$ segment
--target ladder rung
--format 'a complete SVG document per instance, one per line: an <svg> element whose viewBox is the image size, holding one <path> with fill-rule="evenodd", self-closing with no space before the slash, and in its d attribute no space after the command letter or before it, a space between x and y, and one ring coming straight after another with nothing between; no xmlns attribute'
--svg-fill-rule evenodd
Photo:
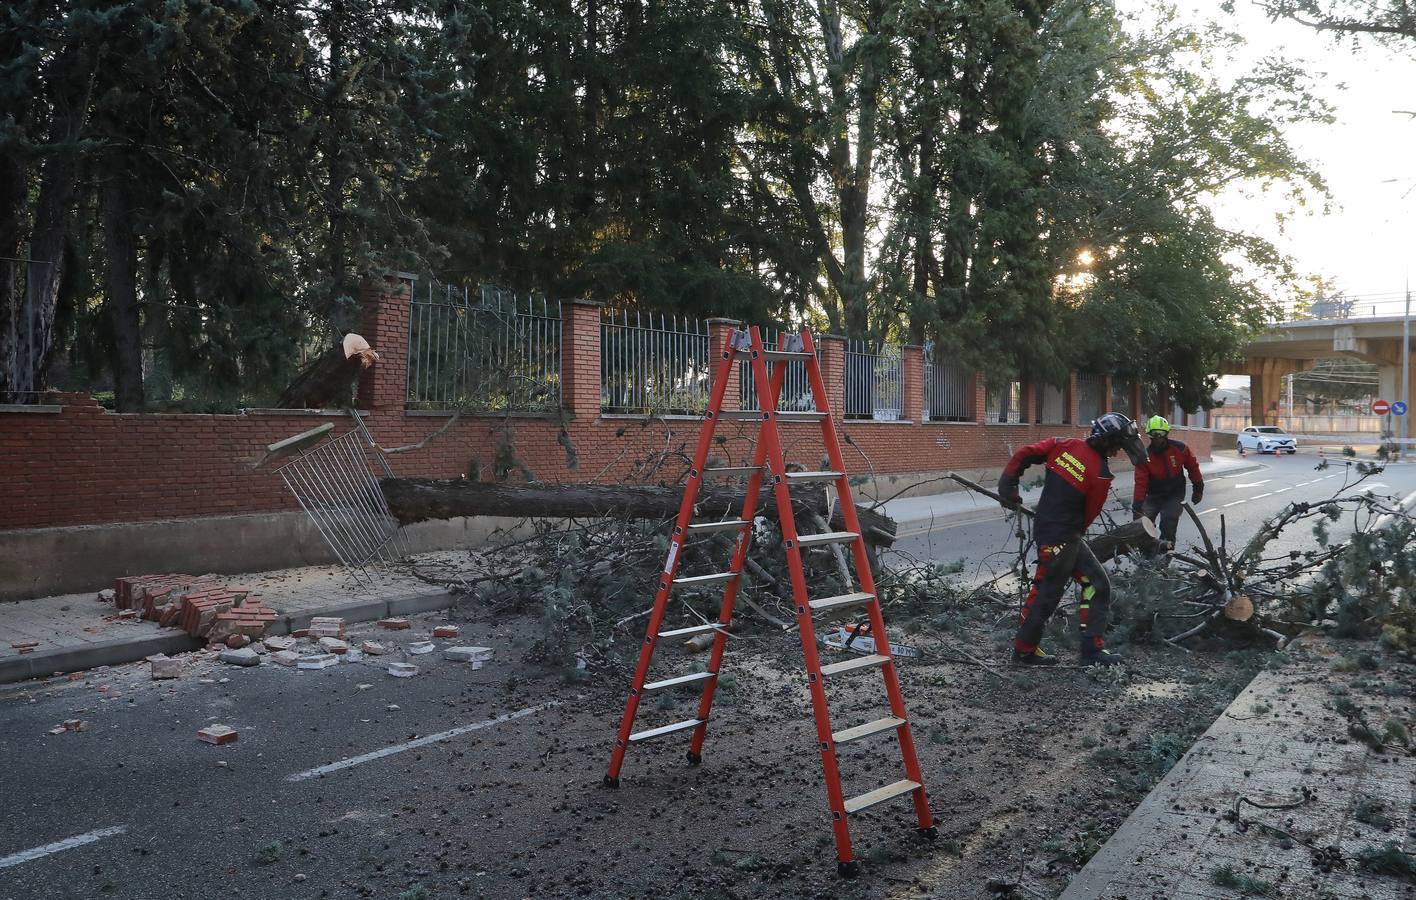
<svg viewBox="0 0 1416 900"><path fill-rule="evenodd" d="M778 421L784 423L812 423L819 422L826 418L827 413L820 411L779 411L777 414Z"/></svg>
<svg viewBox="0 0 1416 900"><path fill-rule="evenodd" d="M887 717L860 725L832 734L833 743L841 744L865 738L883 732L898 728L906 724L906 720L893 717Z"/></svg>
<svg viewBox="0 0 1416 900"><path fill-rule="evenodd" d="M730 581L737 573L727 572L696 576L678 577L673 580L673 585L688 588L709 586Z"/></svg>
<svg viewBox="0 0 1416 900"><path fill-rule="evenodd" d="M798 542L801 547L806 548L842 543L850 543L860 536L854 532L828 532L812 535L798 536Z"/></svg>
<svg viewBox="0 0 1416 900"><path fill-rule="evenodd" d="M883 666L889 659L883 655L873 654L824 666L820 670L823 677L825 677Z"/></svg>
<svg viewBox="0 0 1416 900"><path fill-rule="evenodd" d="M705 671L648 683L643 686L642 690L646 693L678 687L699 682L714 677L716 673Z"/></svg>
<svg viewBox="0 0 1416 900"><path fill-rule="evenodd" d="M863 592L856 592L808 601L811 611L818 612L835 611L848 609L868 604L874 598L874 594Z"/></svg>
<svg viewBox="0 0 1416 900"><path fill-rule="evenodd" d="M695 718L631 734L628 741L632 743L662 736L701 725L705 720Z"/></svg>
<svg viewBox="0 0 1416 900"><path fill-rule="evenodd" d="M920 783L908 780L901 780L845 801L844 807L847 814L854 814L873 806L918 789L922 787Z"/></svg>
<svg viewBox="0 0 1416 900"><path fill-rule="evenodd" d="M721 476L726 477L751 476L759 471L761 467L745 466L738 467L727 467L709 468L705 469L703 474L706 476Z"/></svg>
<svg viewBox="0 0 1416 900"><path fill-rule="evenodd" d="M714 522L702 523L689 525L686 530L691 534L697 534L738 529L749 524L745 519L730 519Z"/></svg>
<svg viewBox="0 0 1416 900"><path fill-rule="evenodd" d="M812 354L802 351L792 352L794 351L764 350L763 355L766 360L771 361L805 360Z"/></svg>
<svg viewBox="0 0 1416 900"><path fill-rule="evenodd" d="M810 471L806 472L788 472L787 479L789 483L799 482L804 483L831 481L839 479L843 473L832 471Z"/></svg>
<svg viewBox="0 0 1416 900"><path fill-rule="evenodd" d="M660 632L657 637L664 638L686 636L714 631L722 630L723 626L719 623L710 623L700 625L692 626Z"/></svg>
<svg viewBox="0 0 1416 900"><path fill-rule="evenodd" d="M719 412L718 418L722 420L737 421L760 421L764 418L761 410L724 410Z"/></svg>

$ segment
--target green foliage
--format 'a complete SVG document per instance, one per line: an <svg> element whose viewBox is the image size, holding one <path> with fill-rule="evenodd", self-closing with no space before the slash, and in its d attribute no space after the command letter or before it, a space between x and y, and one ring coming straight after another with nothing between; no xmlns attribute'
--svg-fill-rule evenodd
<svg viewBox="0 0 1416 900"><path fill-rule="evenodd" d="M1264 896L1265 897L1278 895L1276 886L1270 881L1259 879L1237 871L1232 865L1225 864L1211 870L1211 881L1218 886L1238 891L1244 895Z"/></svg>
<svg viewBox="0 0 1416 900"><path fill-rule="evenodd" d="M1302 294L1292 264L1267 242L1215 223L1210 198L1240 185L1284 193L1295 206L1324 193L1320 178L1285 142L1286 127L1328 119L1301 72L1273 61L1229 81L1213 75L1239 38L1216 28L1184 28L1165 10L1143 25L1089 0L842 3L823 8L810 0L644 4L327 0L292 5L266 0L22 0L7 7L0 32L0 256L21 257L50 233L66 270L53 298L56 382L113 382L120 408L135 376L149 403L206 409L261 402L283 386L300 357L355 324L358 280L402 269L676 312L803 321L860 339L903 338L970 366L1054 382L1077 366L1165 384L1187 409L1206 403L1215 370L1264 322L1272 293ZM0 346L0 390L13 356ZM6 287L0 312L16 306Z"/></svg>
<svg viewBox="0 0 1416 900"><path fill-rule="evenodd" d="M256 864L263 865L273 864L277 862L281 859L283 851L283 846L281 842L277 840L265 845L258 849L253 859Z"/></svg>
<svg viewBox="0 0 1416 900"><path fill-rule="evenodd" d="M1357 856L1358 867L1364 871L1400 879L1416 885L1416 856L1405 852L1394 842L1389 842L1379 848L1373 847L1360 851Z"/></svg>

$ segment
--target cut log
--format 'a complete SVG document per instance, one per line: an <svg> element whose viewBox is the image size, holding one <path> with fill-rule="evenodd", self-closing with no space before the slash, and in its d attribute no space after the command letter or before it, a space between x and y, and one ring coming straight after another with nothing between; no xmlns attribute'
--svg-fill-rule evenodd
<svg viewBox="0 0 1416 900"><path fill-rule="evenodd" d="M683 496L683 487L565 484L494 484L457 479L383 478L380 483L392 514L402 525L425 520L473 516L570 518L669 519L677 515ZM740 515L743 492L726 487L706 486L699 491L695 512L695 522L715 521ZM856 513L868 545L889 547L895 539L896 525L892 518L857 504ZM793 488L794 508L798 516L825 509L825 486L807 485ZM769 492L763 490L757 514L776 521L776 505ZM833 530L847 530L838 505L831 515L830 525Z"/></svg>
<svg viewBox="0 0 1416 900"><path fill-rule="evenodd" d="M360 335L352 333L345 335L340 345L328 349L305 365L283 391L276 403L278 409L304 409L345 408L351 405L360 371L373 365L378 359L378 355Z"/></svg>
<svg viewBox="0 0 1416 900"><path fill-rule="evenodd" d="M1146 550L1155 546L1159 538L1159 531L1151 519L1143 517L1136 520L1089 539L1088 543L1099 561L1104 562L1132 550Z"/></svg>

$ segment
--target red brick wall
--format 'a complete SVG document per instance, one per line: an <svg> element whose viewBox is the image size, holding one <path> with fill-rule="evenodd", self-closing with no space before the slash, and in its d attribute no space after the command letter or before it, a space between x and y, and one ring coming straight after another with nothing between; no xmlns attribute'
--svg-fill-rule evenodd
<svg viewBox="0 0 1416 900"><path fill-rule="evenodd" d="M292 510L299 509L277 475L251 466L269 444L332 420L339 434L349 429L348 418L318 414L124 415L109 413L84 395L55 395L61 414L0 412L0 484L5 485L4 503L0 503L0 529L68 526ZM600 417L599 411L598 309L587 304L566 304L565 411L561 417L467 416L423 449L390 457L398 474L444 477L464 477L477 460L485 478L490 477L498 444L508 436L517 455L541 481L677 481L698 437L699 421ZM846 467L853 473L883 475L1000 467L1015 448L1052 434L1082 434L1079 428L1061 425L922 424L917 421L900 423L839 422ZM396 281L387 293L365 293L365 333L382 358L360 381L360 404L369 406L368 427L382 446L415 443L446 422L442 417L403 413L408 322L408 283ZM817 426L783 425L788 460L816 469L823 453ZM750 452L748 423L728 422L719 427L715 454L724 460L743 461ZM825 340L823 364L833 407L842 405L843 344ZM918 354L907 352L905 409L917 417L922 408ZM1203 459L1211 452L1208 431L1179 431ZM567 438L579 462L571 469Z"/></svg>

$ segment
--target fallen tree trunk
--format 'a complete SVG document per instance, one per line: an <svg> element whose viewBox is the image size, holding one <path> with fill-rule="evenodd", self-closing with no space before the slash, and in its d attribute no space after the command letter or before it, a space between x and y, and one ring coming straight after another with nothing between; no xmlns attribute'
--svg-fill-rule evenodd
<svg viewBox="0 0 1416 900"><path fill-rule="evenodd" d="M457 479L383 478L380 483L391 512L401 524L467 516L575 518L668 519L677 515L683 494L682 487L565 484L496 484ZM728 487L705 486L699 493L695 507L697 523L738 516L741 510L742 492ZM856 513L868 544L889 547L895 539L896 525L893 519L857 504ZM799 517L812 510L819 514L827 507L825 486L809 485L793 488L793 508ZM778 512L768 490L762 492L757 513L775 522ZM838 503L829 522L833 529L846 530Z"/></svg>
<svg viewBox="0 0 1416 900"><path fill-rule="evenodd" d="M1155 546L1159 537L1159 531L1150 519L1143 517L1091 538L1087 541L1099 562L1104 562L1133 549L1145 550Z"/></svg>

